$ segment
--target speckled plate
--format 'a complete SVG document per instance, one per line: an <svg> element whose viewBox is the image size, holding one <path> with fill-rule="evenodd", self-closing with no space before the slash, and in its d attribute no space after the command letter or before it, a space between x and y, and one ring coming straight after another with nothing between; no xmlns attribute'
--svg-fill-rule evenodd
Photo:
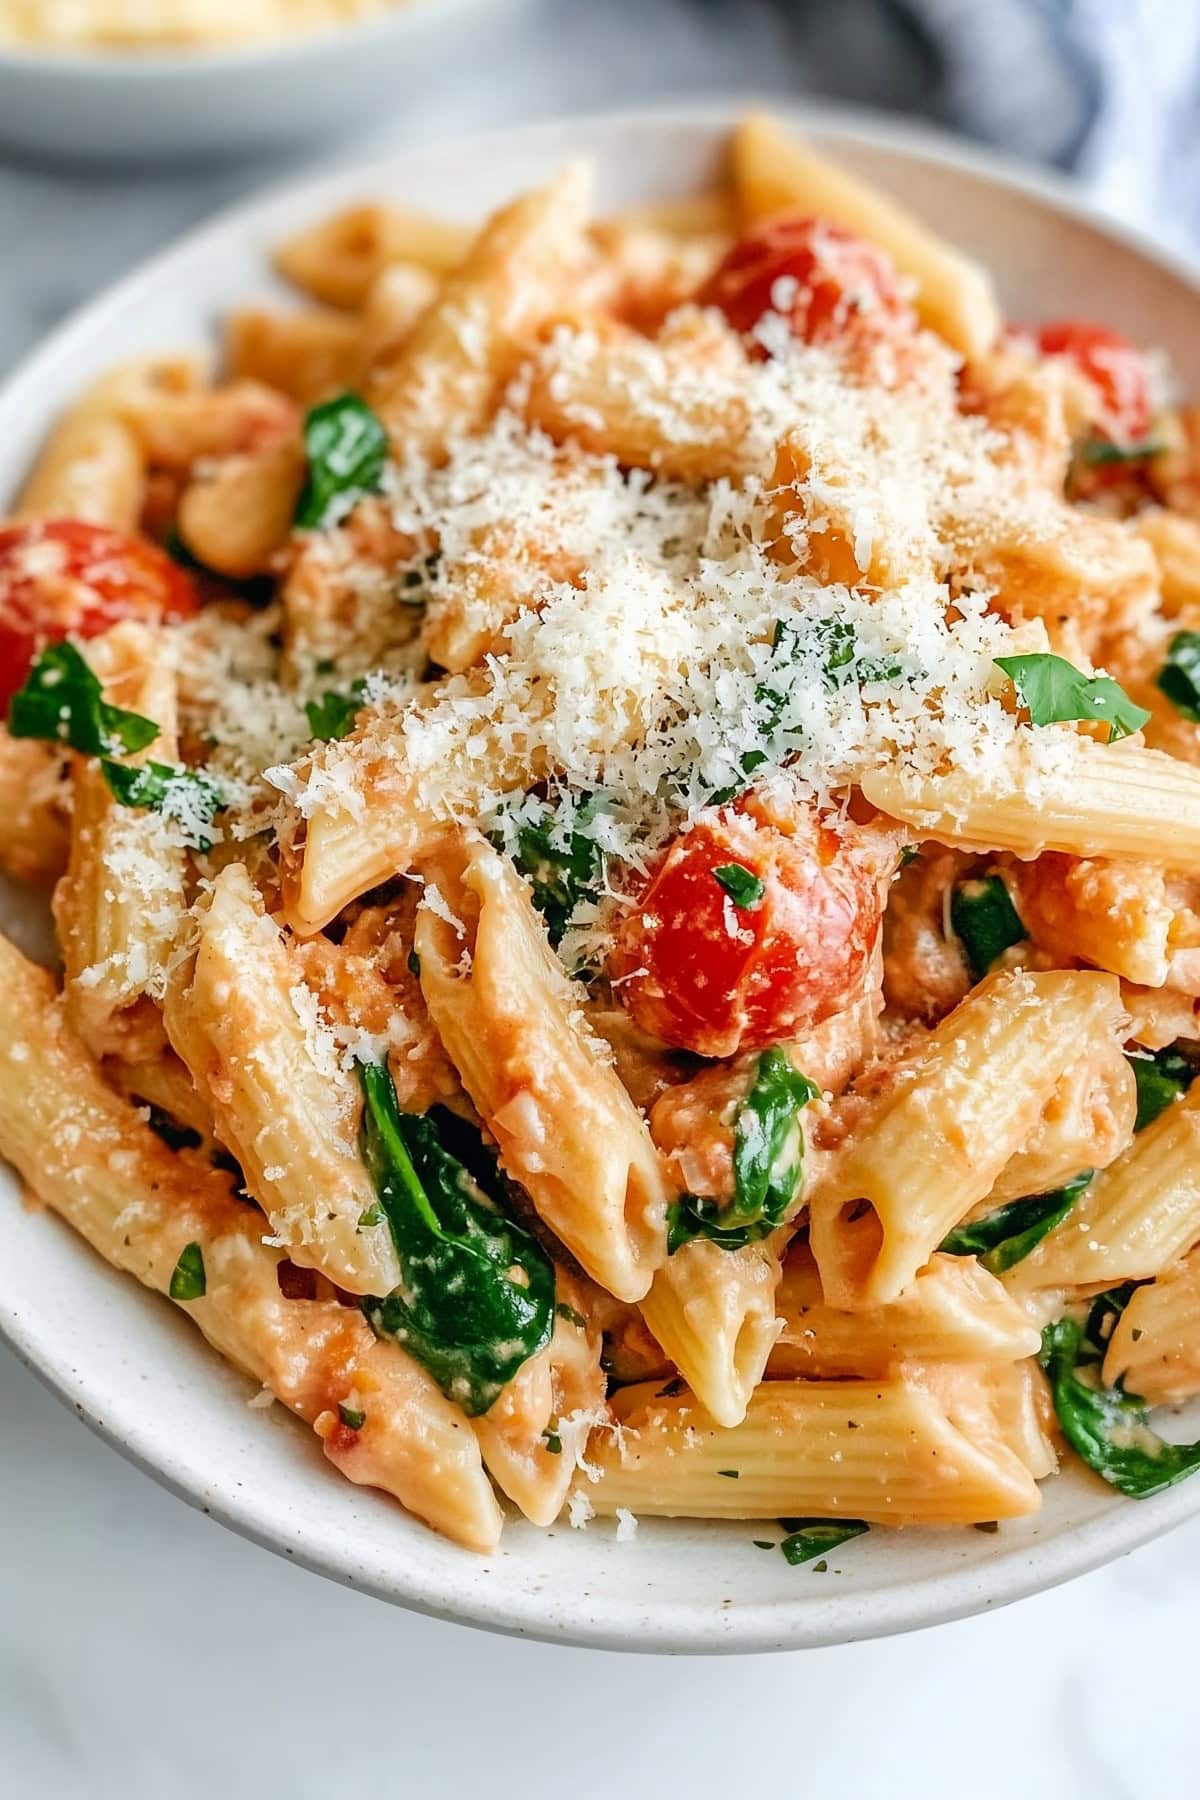
<svg viewBox="0 0 1200 1800"><path fill-rule="evenodd" d="M1123 1500L1077 1467L1047 1485L1042 1514L994 1533L874 1532L830 1556L825 1574L753 1548L755 1526L644 1521L634 1541L617 1544L611 1523L542 1532L512 1521L496 1554L479 1558L440 1540L386 1499L343 1482L325 1463L311 1434L281 1410L249 1410L249 1386L225 1367L168 1304L112 1271L54 1217L22 1209L13 1180L0 1171L0 1329L21 1358L97 1432L180 1497L283 1556L407 1607L515 1634L639 1651L742 1651L829 1644L919 1627L1014 1600L1124 1554L1200 1509L1200 1478L1143 1504ZM89 306L33 356L0 393L0 496L14 489L49 419L94 373L132 353L173 348L203 339L224 307L272 293L263 253L285 233L353 198L387 194L470 219L579 154L597 160L604 208L686 193L712 177L735 106L556 123L403 153L386 162L291 187L223 216ZM1063 186L1010 168L940 137L876 120L808 111L797 119L849 164L896 193L953 240L995 267L1009 316L1018 320L1077 310L1170 350L1186 388L1200 392L1197 273L1131 235L1108 227ZM39 918L9 896L12 927L37 937Z"/></svg>

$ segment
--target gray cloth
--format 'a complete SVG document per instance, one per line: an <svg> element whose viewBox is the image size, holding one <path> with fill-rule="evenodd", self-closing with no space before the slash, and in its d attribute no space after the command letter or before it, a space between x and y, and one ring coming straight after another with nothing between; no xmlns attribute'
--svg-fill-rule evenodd
<svg viewBox="0 0 1200 1800"><path fill-rule="evenodd" d="M897 0L922 32L939 65L940 110L965 133L1075 171L1108 208L1182 245L1200 239L1200 7L1195 0Z"/></svg>

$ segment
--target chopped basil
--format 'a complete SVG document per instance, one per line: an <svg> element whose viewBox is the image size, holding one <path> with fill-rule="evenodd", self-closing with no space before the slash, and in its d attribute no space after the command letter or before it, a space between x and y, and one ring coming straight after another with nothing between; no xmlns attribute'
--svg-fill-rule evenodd
<svg viewBox="0 0 1200 1800"><path fill-rule="evenodd" d="M798 1114L820 1092L814 1083L795 1069L784 1051L772 1047L759 1056L750 1086L735 1115L733 1155L734 1194L725 1206L713 1200L685 1194L668 1212L668 1251L672 1254L692 1238L702 1236L729 1250L765 1237L782 1221L800 1189L805 1144Z"/></svg>
<svg viewBox="0 0 1200 1800"><path fill-rule="evenodd" d="M410 949L406 961L408 970L415 979L420 979L421 971L421 960L415 949Z"/></svg>
<svg viewBox="0 0 1200 1800"><path fill-rule="evenodd" d="M557 947L577 905L596 896L603 874L603 852L585 831L594 810L586 801L576 816L576 826L565 834L558 833L552 809L544 804L538 819L519 825L513 863L531 882L535 906L545 919L551 943Z"/></svg>
<svg viewBox="0 0 1200 1800"><path fill-rule="evenodd" d="M774 1540L752 1540L753 1546L764 1550L770 1550L775 1549L776 1545Z"/></svg>
<svg viewBox="0 0 1200 1800"><path fill-rule="evenodd" d="M80 652L67 641L48 646L37 658L23 687L13 696L9 706L8 725L11 736L61 741L83 754L97 756L126 754L146 748L160 733L154 721L104 702L102 684Z"/></svg>
<svg viewBox="0 0 1200 1800"><path fill-rule="evenodd" d="M376 1334L395 1339L432 1374L438 1385L472 1417L487 1411L517 1370L549 1341L554 1320L554 1267L535 1240L501 1210L503 1188L498 1175L486 1187L442 1144L437 1124L429 1117L401 1112L387 1063L358 1065L363 1095L363 1156L390 1228L403 1274L402 1284L386 1297L364 1299L363 1309Z"/></svg>
<svg viewBox="0 0 1200 1800"><path fill-rule="evenodd" d="M552 1420L552 1424L543 1429L542 1436L548 1452L557 1455L562 1454L562 1442L560 1433L555 1427L557 1422Z"/></svg>
<svg viewBox="0 0 1200 1800"><path fill-rule="evenodd" d="M337 741L348 735L362 706L366 683L364 678L358 678L345 691L327 690L321 698L305 702L305 713L314 739L322 742Z"/></svg>
<svg viewBox="0 0 1200 1800"><path fill-rule="evenodd" d="M1200 722L1200 631L1183 630L1173 634L1169 644L1166 660L1156 679L1156 685L1182 715L1195 722Z"/></svg>
<svg viewBox="0 0 1200 1800"><path fill-rule="evenodd" d="M567 1323L581 1330L586 1330L587 1322L583 1315L567 1303L561 1301L556 1304L555 1311L557 1316L561 1318Z"/></svg>
<svg viewBox="0 0 1200 1800"><path fill-rule="evenodd" d="M304 421L304 437L308 466L305 482L295 512L295 525L304 529L320 530L335 512L347 511L360 497L380 490L389 445L383 424L356 394L342 393L309 410Z"/></svg>
<svg viewBox="0 0 1200 1800"><path fill-rule="evenodd" d="M383 1208L376 1202L360 1213L357 1226L358 1229L368 1229L376 1227L383 1222L384 1218Z"/></svg>
<svg viewBox="0 0 1200 1800"><path fill-rule="evenodd" d="M721 1469L716 1471L719 1476L732 1479L740 1479L740 1471L736 1469Z"/></svg>
<svg viewBox="0 0 1200 1800"><path fill-rule="evenodd" d="M1134 704L1115 680L1107 676L1087 677L1065 659L1047 652L996 658L996 666L1011 678L1021 703L1028 709L1033 726L1073 720L1100 720L1108 725L1108 743L1138 731L1152 715Z"/></svg>
<svg viewBox="0 0 1200 1800"><path fill-rule="evenodd" d="M791 1519L786 1517L779 1522L787 1534L778 1547L789 1564L797 1566L813 1560L868 1531L868 1524L860 1520Z"/></svg>
<svg viewBox="0 0 1200 1800"><path fill-rule="evenodd" d="M206 1292L206 1273L201 1246L194 1241L187 1244L180 1254L169 1281L168 1292L170 1298L175 1301L188 1302L203 1298Z"/></svg>
<svg viewBox="0 0 1200 1800"><path fill-rule="evenodd" d="M978 1255L981 1265L994 1275L1000 1275L1021 1261L1064 1220L1092 1178L1092 1170L1085 1170L1058 1189L1011 1202L983 1217L955 1228L940 1244L940 1251L955 1255Z"/></svg>
<svg viewBox="0 0 1200 1800"><path fill-rule="evenodd" d="M1152 1123L1191 1085L1196 1071L1183 1055L1171 1046L1157 1052L1126 1055L1136 1081L1137 1103L1134 1131L1139 1132Z"/></svg>
<svg viewBox="0 0 1200 1800"><path fill-rule="evenodd" d="M766 891L766 882L739 863L730 863L713 869L713 876L739 909L749 911L755 910L760 906Z"/></svg>
<svg viewBox="0 0 1200 1800"><path fill-rule="evenodd" d="M921 858L921 850L918 844L908 843L901 846L899 866L902 870Z"/></svg>
<svg viewBox="0 0 1200 1800"><path fill-rule="evenodd" d="M353 1431L359 1431L365 1423L366 1416L365 1412L348 1407L343 1403L339 1403L337 1409L341 1423L347 1428Z"/></svg>
<svg viewBox="0 0 1200 1800"><path fill-rule="evenodd" d="M961 944L973 982L981 981L1006 949L1026 940L1027 932L1013 904L1006 884L998 874L964 879L955 885L950 899L950 924Z"/></svg>
<svg viewBox="0 0 1200 1800"><path fill-rule="evenodd" d="M1065 1317L1045 1328L1040 1358L1049 1378L1057 1417L1067 1442L1094 1472L1129 1498L1144 1498L1159 1493L1200 1469L1200 1442L1174 1445L1162 1439L1150 1426L1146 1406L1139 1398L1111 1389L1091 1385L1077 1374L1084 1330L1078 1322Z"/></svg>
<svg viewBox="0 0 1200 1800"><path fill-rule="evenodd" d="M1160 441L1150 440L1120 446L1107 439L1093 435L1086 438L1078 445L1077 453L1083 462L1092 467L1138 463L1161 453L1166 446Z"/></svg>

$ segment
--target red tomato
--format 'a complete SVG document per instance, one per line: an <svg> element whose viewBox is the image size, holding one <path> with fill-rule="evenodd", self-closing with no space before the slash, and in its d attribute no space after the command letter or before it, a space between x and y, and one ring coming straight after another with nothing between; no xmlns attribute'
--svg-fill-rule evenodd
<svg viewBox="0 0 1200 1800"><path fill-rule="evenodd" d="M880 927L881 901L877 875L840 835L807 811L790 817L785 826L750 797L735 810L709 813L673 841L635 910L622 923L612 961L612 974L623 979L619 991L638 1026L669 1043L707 1057L721 1057L783 1040L832 1014L848 999L867 962ZM764 885L752 905L740 907L715 872L734 863Z"/></svg>
<svg viewBox="0 0 1200 1800"><path fill-rule="evenodd" d="M1037 344L1043 354L1066 356L1094 386L1101 407L1094 423L1097 429L1119 446L1144 442L1153 419L1149 372L1145 358L1133 344L1121 334L1087 322L1067 320L1044 325L1037 334Z"/></svg>
<svg viewBox="0 0 1200 1800"><path fill-rule="evenodd" d="M125 618L175 621L195 613L199 601L191 577L151 542L97 525L75 520L51 520L0 526L0 707L5 707L24 681L38 651L70 634L87 639Z"/></svg>
<svg viewBox="0 0 1200 1800"><path fill-rule="evenodd" d="M843 226L821 219L789 215L768 222L738 241L696 296L699 304L717 306L737 331L750 333L766 313L775 312L786 320L793 338L816 344L839 343L857 337L876 337L912 327L912 313L900 293L896 272L887 255Z"/></svg>

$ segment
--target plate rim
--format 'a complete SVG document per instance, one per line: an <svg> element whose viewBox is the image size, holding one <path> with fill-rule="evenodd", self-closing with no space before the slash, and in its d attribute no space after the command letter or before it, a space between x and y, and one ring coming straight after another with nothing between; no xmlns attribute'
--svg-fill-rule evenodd
<svg viewBox="0 0 1200 1800"><path fill-rule="evenodd" d="M780 1599L722 1613L709 1602L662 1602L658 1618L638 1617L628 1601L606 1604L603 1595L591 1595L592 1615L569 1619L515 1584L448 1597L444 1583L421 1582L419 1569L405 1570L405 1581L365 1578L329 1545L290 1543L235 1482L224 1491L172 1466L173 1456L144 1442L135 1416L101 1417L72 1370L39 1340L35 1321L4 1304L0 1270L0 1341L99 1438L172 1494L247 1539L311 1571L410 1610L508 1635L606 1649L719 1654L805 1648L891 1635L998 1608L1083 1575L1170 1531L1200 1510L1200 1484L1181 1484L1154 1499L1103 1513L1042 1543L1024 1541L982 1563L887 1584L839 1606ZM169 280L172 267L235 233L260 232L281 208L316 211L328 196L353 186L369 193L401 168L413 172L425 156L439 160L513 147L536 151L538 139L559 140L570 128L582 129L597 160L603 157L602 138L632 127L727 129L746 112L763 108L827 139L938 161L1061 212L1186 283L1200 299L1200 259L1156 241L1146 232L1113 217L1067 178L958 140L937 128L862 108L751 96L624 108L465 133L274 182L191 228L71 313L0 382L0 419L12 409L35 404L41 383L113 317L135 305L140 292Z"/></svg>

